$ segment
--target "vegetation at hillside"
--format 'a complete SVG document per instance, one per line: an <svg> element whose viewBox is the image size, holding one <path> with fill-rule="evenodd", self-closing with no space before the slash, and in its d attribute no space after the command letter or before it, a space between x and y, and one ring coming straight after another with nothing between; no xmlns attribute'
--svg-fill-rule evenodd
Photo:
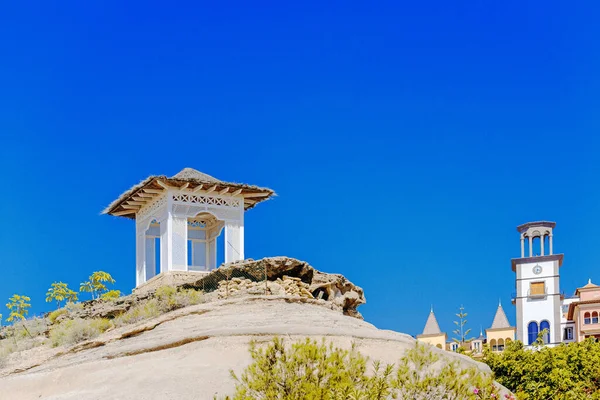
<svg viewBox="0 0 600 400"><path fill-rule="evenodd" d="M309 339L286 346L281 338L275 338L265 348L251 342L250 351L253 362L238 378L232 371L232 374L237 383L233 400L287 400L306 399L311 400L362 399L367 400L398 399L451 399L455 400L482 399L499 399L498 389L494 385L492 377L484 374L475 368L461 368L457 362L438 363L442 358L430 350L426 345L418 344L401 358L396 365L383 365L377 362L370 364L368 359L354 348L350 350L340 349L324 342L319 343Z"/></svg>
<svg viewBox="0 0 600 400"><path fill-rule="evenodd" d="M14 294L6 305L10 312L7 322L11 321L12 325L0 327L0 368L12 354L40 346L55 346L71 345L94 338L107 330L155 317L178 308L204 302L203 293L192 289L178 289L171 287L162 287L157 290L154 296L139 303L111 319L95 317L93 318L84 312L84 303L78 303L77 292L71 290L64 282L53 282L46 294L46 302L56 302L58 309L49 313L43 318L27 318L31 304L28 296ZM87 306L99 301L111 303L118 300L122 293L118 290L111 290L105 285L116 282L107 272L97 271L92 274L87 281L81 284L80 291L91 292L92 302L87 302ZM64 301L66 305L61 307Z"/></svg>
<svg viewBox="0 0 600 400"><path fill-rule="evenodd" d="M93 299L99 298L104 293L109 291L106 285L108 283L113 284L116 282L109 273L102 271L96 271L90 275L87 281L80 283L80 292L89 292Z"/></svg>
<svg viewBox="0 0 600 400"><path fill-rule="evenodd" d="M74 291L68 288L67 284L62 282L54 282L48 290L46 296L46 302L56 301L58 310L61 306L62 301L70 302L76 302L78 299L77 293Z"/></svg>
<svg viewBox="0 0 600 400"><path fill-rule="evenodd" d="M541 341L535 350L526 350L520 341L510 342L500 354L486 350L482 361L488 364L494 373L497 381L515 393L520 400L575 399L600 399L600 343L592 338L580 343L561 344L553 348L541 346Z"/></svg>

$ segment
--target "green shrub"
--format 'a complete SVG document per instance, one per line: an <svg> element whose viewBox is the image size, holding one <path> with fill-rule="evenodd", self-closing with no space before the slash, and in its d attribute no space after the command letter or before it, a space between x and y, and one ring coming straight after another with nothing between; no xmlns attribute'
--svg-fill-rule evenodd
<svg viewBox="0 0 600 400"><path fill-rule="evenodd" d="M131 308L127 311L114 319L114 324L118 327L138 322L147 319L159 316L162 313L159 306L159 300L155 298L147 301L141 304L139 304Z"/></svg>
<svg viewBox="0 0 600 400"><path fill-rule="evenodd" d="M349 350L337 349L331 344L319 343L308 339L286 347L281 339L276 338L264 348L260 348L254 341L250 346L250 351L253 362L239 378L232 372L232 375L237 382L233 400L267 399L288 400L303 399L325 400L348 399L486 399L497 398L499 394L491 376L483 374L476 368L461 368L456 362L446 363L441 362L440 356L431 352L427 347L417 344L415 348L408 351L396 366L373 363L372 373L368 373L368 359L359 353L354 346Z"/></svg>
<svg viewBox="0 0 600 400"><path fill-rule="evenodd" d="M127 311L114 319L115 326L119 327L131 324L148 319L153 318L170 311L180 308L201 303L205 300L202 292L191 289L176 289L170 286L164 286L157 289L155 297L131 308Z"/></svg>
<svg viewBox="0 0 600 400"><path fill-rule="evenodd" d="M102 294L100 297L102 300L106 300L110 301L118 299L121 295L121 294L120 290L111 290Z"/></svg>
<svg viewBox="0 0 600 400"><path fill-rule="evenodd" d="M504 352L498 353L485 350L483 361L488 364L495 374L497 381L514 392L520 400L573 399L600 399L600 342L589 339L579 343L562 344L555 347L542 347L533 351L525 348L519 340L506 345Z"/></svg>
<svg viewBox="0 0 600 400"><path fill-rule="evenodd" d="M110 320L103 318L98 318L89 320L78 318L75 319L67 320L53 326L50 332L50 340L53 347L64 345L70 345L94 338L107 330L114 325Z"/></svg>
<svg viewBox="0 0 600 400"><path fill-rule="evenodd" d="M67 309L63 308L59 309L49 313L48 315L48 319L51 324L53 324L56 322L57 318L63 315L65 315L69 313Z"/></svg>

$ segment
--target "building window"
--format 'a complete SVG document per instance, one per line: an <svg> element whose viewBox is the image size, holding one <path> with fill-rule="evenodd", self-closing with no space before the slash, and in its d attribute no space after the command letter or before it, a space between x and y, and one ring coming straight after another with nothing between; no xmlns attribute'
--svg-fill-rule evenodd
<svg viewBox="0 0 600 400"><path fill-rule="evenodd" d="M564 335L563 339L566 340L572 340L573 338L573 328L571 327L566 327L564 331Z"/></svg>
<svg viewBox="0 0 600 400"><path fill-rule="evenodd" d="M490 346L493 351L497 351L497 343L496 339L492 339L490 342Z"/></svg>
<svg viewBox="0 0 600 400"><path fill-rule="evenodd" d="M598 312L594 311L593 313L592 311L592 315L591 322L593 324L597 324L599 321L599 316Z"/></svg>
<svg viewBox="0 0 600 400"><path fill-rule="evenodd" d="M542 331L546 330L546 331L543 336L543 340L544 344L546 344L550 343L550 323L547 321L542 321L540 324L540 331Z"/></svg>
<svg viewBox="0 0 600 400"><path fill-rule="evenodd" d="M528 344L531 345L536 341L538 335L539 329L537 322L533 321L528 324Z"/></svg>
<svg viewBox="0 0 600 400"><path fill-rule="evenodd" d="M498 342L498 351L503 351L504 349L504 341L503 339L499 339Z"/></svg>
<svg viewBox="0 0 600 400"><path fill-rule="evenodd" d="M451 346L451 350L455 352L458 350L458 344L456 343L452 343Z"/></svg>
<svg viewBox="0 0 600 400"><path fill-rule="evenodd" d="M543 282L534 282L530 283L530 295L533 296L538 296L542 295L542 297L545 293L545 283Z"/></svg>
<svg viewBox="0 0 600 400"><path fill-rule="evenodd" d="M591 317L589 312L586 312L584 315L584 324L590 324L591 322L591 318L589 317Z"/></svg>

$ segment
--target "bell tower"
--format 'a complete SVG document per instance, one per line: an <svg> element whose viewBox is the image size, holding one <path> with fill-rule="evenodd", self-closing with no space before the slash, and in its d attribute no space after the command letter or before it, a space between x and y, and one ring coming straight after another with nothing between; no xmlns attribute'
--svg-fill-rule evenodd
<svg viewBox="0 0 600 400"><path fill-rule="evenodd" d="M520 233L521 249L521 257L512 259L512 269L516 274L516 295L512 302L516 305L517 339L527 346L534 343L539 333L545 329L549 331L542 337L545 344L552 346L561 342L561 301L559 269L562 265L563 254L553 254L553 230L556 226L555 222L540 221L528 223L518 226L516 230Z"/></svg>

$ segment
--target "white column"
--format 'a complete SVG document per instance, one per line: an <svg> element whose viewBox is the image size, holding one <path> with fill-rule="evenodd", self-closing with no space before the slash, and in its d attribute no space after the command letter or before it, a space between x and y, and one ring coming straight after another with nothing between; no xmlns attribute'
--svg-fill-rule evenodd
<svg viewBox="0 0 600 400"><path fill-rule="evenodd" d="M160 245L160 257L161 273L172 270L172 227L172 215L169 209L167 217L160 223L160 238L161 236Z"/></svg>
<svg viewBox="0 0 600 400"><path fill-rule="evenodd" d="M171 270L186 271L188 258L187 253L188 248L187 243L187 217L173 216L171 223L172 232L171 237L171 249L172 253Z"/></svg>
<svg viewBox="0 0 600 400"><path fill-rule="evenodd" d="M241 227L239 222L225 222L225 263L243 260L244 256L243 251L243 229L240 229Z"/></svg>
<svg viewBox="0 0 600 400"><path fill-rule="evenodd" d="M545 237L546 236L542 235L540 237L540 242L541 256L544 256L544 243Z"/></svg>
<svg viewBox="0 0 600 400"><path fill-rule="evenodd" d="M520 240L521 242L521 258L524 258L525 256L524 238L524 237L522 235Z"/></svg>
<svg viewBox="0 0 600 400"><path fill-rule="evenodd" d="M529 257L533 257L533 239L530 235L529 238Z"/></svg>
<svg viewBox="0 0 600 400"><path fill-rule="evenodd" d="M553 237L552 233L550 234L549 235L549 255L553 255Z"/></svg>
<svg viewBox="0 0 600 400"><path fill-rule="evenodd" d="M136 223L136 287L140 286L140 285L146 281L145 270L145 232L141 229L140 225Z"/></svg>

